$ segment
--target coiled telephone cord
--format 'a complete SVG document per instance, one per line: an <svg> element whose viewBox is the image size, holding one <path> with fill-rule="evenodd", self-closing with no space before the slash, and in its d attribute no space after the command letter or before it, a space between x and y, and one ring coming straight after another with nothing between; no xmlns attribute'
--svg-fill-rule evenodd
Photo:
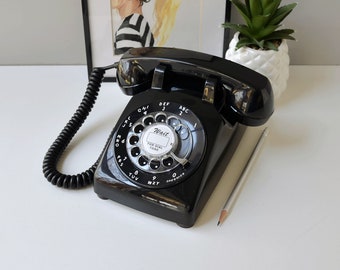
<svg viewBox="0 0 340 270"><path fill-rule="evenodd" d="M104 75L106 70L117 67L117 63L110 66L93 69L92 73L91 73L85 94L79 106L76 111L50 147L45 156L43 162L43 173L45 177L51 184L68 189L79 189L92 184L94 173L97 167L99 159L87 170L81 173L74 175L70 175L64 174L58 171L57 167L60 157L88 116L92 109L96 101Z"/></svg>

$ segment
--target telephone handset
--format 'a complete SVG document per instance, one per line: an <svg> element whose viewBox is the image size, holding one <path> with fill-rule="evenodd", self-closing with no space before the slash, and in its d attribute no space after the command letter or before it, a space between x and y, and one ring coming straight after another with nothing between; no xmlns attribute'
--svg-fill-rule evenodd
<svg viewBox="0 0 340 270"><path fill-rule="evenodd" d="M273 112L273 95L270 84L267 78L240 65L215 56L186 50L154 47L155 48L133 48L123 55L118 64L104 68L95 69L92 73L84 99L75 114L50 148L44 159L43 170L46 177L52 184L67 188L78 188L93 183L95 191L100 198L113 200L133 208L176 223L184 227L191 227L194 223L219 180L241 139L246 126L256 126L264 124ZM105 70L113 67L117 69L117 82L124 93L132 97L116 124L98 161L87 171L81 174L71 176L62 174L55 169L60 156L89 113L95 101Z"/></svg>

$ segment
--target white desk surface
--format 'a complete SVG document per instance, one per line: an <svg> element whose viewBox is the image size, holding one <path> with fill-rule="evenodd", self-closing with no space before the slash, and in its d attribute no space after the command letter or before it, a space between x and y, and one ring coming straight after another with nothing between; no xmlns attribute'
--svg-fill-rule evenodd
<svg viewBox="0 0 340 270"><path fill-rule="evenodd" d="M248 180L230 216L220 228L216 226L219 212L225 200L222 186L218 185L195 226L189 229L180 228L176 224L141 213L114 202L100 200L91 188L75 191L58 189L47 182L41 173L41 165L44 154L61 129L69 119L82 98L87 82L86 66L31 67L0 67L1 91L0 109L1 129L0 151L1 176L0 201L0 269L102 269L260 269L290 270L297 269L340 269L340 175L339 171L340 135L340 66L292 66L288 89L283 95L269 124L270 132L259 157L248 176ZM129 98L123 95L115 84L104 83L96 105L84 127L76 138L63 165L65 173L77 173L88 168L98 156L110 131Z"/></svg>

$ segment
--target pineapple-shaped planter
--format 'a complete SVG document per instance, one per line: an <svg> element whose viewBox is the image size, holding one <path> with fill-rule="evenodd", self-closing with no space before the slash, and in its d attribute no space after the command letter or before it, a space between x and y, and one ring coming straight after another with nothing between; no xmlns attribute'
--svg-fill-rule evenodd
<svg viewBox="0 0 340 270"><path fill-rule="evenodd" d="M281 29L282 22L291 12L298 3L293 3L281 6L281 0L230 0L244 20L244 24L240 24L228 22L224 23L223 26L236 31L233 39L230 43L230 47L226 54L226 58L250 68L266 76L270 80L273 89L275 103L283 91L285 90L289 73L289 63L288 48L286 40L294 40L293 33L294 29Z"/></svg>
<svg viewBox="0 0 340 270"><path fill-rule="evenodd" d="M239 31L234 36L229 45L229 48L226 53L225 58L232 61L240 64L258 72L265 76L270 80L274 95L274 99L276 103L282 93L286 88L289 75L289 59L287 42L283 39L277 51L273 50L263 50L253 49L249 47L242 47L236 50L236 45L239 40Z"/></svg>

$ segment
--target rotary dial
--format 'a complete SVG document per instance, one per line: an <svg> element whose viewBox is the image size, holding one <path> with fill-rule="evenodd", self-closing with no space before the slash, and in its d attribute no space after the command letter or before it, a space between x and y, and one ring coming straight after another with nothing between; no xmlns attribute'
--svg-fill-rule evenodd
<svg viewBox="0 0 340 270"><path fill-rule="evenodd" d="M205 149L205 135L202 124L193 112L189 109L179 104L165 101L154 104L150 104L140 107L129 115L123 122L116 133L112 144L113 150L112 152L115 158L115 162L123 174L131 181L140 186L160 188L171 186L187 178L198 166Z"/></svg>

